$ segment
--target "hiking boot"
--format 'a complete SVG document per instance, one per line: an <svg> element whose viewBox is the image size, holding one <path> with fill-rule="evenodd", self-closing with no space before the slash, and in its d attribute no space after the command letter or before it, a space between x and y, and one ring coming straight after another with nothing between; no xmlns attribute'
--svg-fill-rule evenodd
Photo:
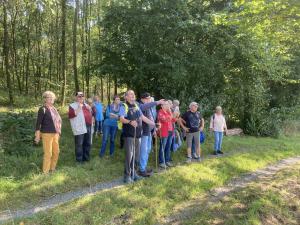
<svg viewBox="0 0 300 225"><path fill-rule="evenodd" d="M225 154L221 151L217 151L217 154Z"/></svg>
<svg viewBox="0 0 300 225"><path fill-rule="evenodd" d="M171 162L167 162L166 165L166 166L171 167L173 167L173 164Z"/></svg>
<svg viewBox="0 0 300 225"><path fill-rule="evenodd" d="M125 176L124 179L124 183L128 184L133 182L133 181L130 176Z"/></svg>
<svg viewBox="0 0 300 225"><path fill-rule="evenodd" d="M186 162L187 163L191 163L192 162L192 158L191 157L187 157Z"/></svg>
<svg viewBox="0 0 300 225"><path fill-rule="evenodd" d="M159 167L166 169L166 164L162 163L158 165L160 166Z"/></svg>

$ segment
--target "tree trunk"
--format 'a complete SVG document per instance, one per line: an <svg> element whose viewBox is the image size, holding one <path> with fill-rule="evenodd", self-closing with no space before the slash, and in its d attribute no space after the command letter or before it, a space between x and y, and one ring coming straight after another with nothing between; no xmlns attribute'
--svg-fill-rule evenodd
<svg viewBox="0 0 300 225"><path fill-rule="evenodd" d="M77 29L78 13L78 9L79 5L78 1L80 0L75 0L75 8L74 12L73 29L73 71L74 75L75 89L76 92L80 91L78 78L77 67Z"/></svg>
<svg viewBox="0 0 300 225"><path fill-rule="evenodd" d="M101 75L100 80L100 84L101 88L100 86L101 90L101 102L103 102L104 98L104 85L103 78Z"/></svg>
<svg viewBox="0 0 300 225"><path fill-rule="evenodd" d="M118 92L117 87L117 77L115 74L114 79L114 95L117 95Z"/></svg>
<svg viewBox="0 0 300 225"><path fill-rule="evenodd" d="M62 92L61 96L62 100L61 105L63 106L65 105L66 91L66 84L67 80L66 73L66 54L65 39L66 19L66 0L61 0L62 17L61 18L61 68L63 83L62 88Z"/></svg>
<svg viewBox="0 0 300 225"><path fill-rule="evenodd" d="M13 94L13 90L11 84L11 80L9 68L9 42L7 22L7 11L6 6L7 2L6 0L2 2L3 6L3 28L4 32L3 41L3 51L5 68L6 78L8 91L9 103L11 105L13 105L14 101Z"/></svg>

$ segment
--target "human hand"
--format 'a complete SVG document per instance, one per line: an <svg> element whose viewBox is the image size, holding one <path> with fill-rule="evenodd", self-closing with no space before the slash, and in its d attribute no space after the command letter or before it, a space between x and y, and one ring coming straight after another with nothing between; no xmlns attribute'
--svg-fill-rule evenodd
<svg viewBox="0 0 300 225"><path fill-rule="evenodd" d="M137 121L133 120L132 122L131 120L129 124L134 127L136 128L138 125Z"/></svg>

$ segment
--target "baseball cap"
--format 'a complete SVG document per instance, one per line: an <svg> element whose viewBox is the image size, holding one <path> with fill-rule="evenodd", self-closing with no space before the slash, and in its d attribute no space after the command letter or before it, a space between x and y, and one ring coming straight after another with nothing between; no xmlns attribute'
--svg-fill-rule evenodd
<svg viewBox="0 0 300 225"><path fill-rule="evenodd" d="M151 97L150 93L146 92L141 95L141 99L143 99L150 98Z"/></svg>
<svg viewBox="0 0 300 225"><path fill-rule="evenodd" d="M84 93L82 92L77 92L76 91L75 96L78 96L83 97L84 95Z"/></svg>

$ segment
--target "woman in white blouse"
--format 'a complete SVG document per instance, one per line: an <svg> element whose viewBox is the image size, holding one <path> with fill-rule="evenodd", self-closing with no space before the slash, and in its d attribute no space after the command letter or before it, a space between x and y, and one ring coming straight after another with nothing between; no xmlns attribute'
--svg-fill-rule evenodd
<svg viewBox="0 0 300 225"><path fill-rule="evenodd" d="M210 130L214 132L214 141L215 139L214 148L214 155L223 154L223 152L221 151L223 136L224 131L227 132L227 127L225 118L222 112L222 108L221 106L217 106L214 114L212 115L210 123Z"/></svg>

